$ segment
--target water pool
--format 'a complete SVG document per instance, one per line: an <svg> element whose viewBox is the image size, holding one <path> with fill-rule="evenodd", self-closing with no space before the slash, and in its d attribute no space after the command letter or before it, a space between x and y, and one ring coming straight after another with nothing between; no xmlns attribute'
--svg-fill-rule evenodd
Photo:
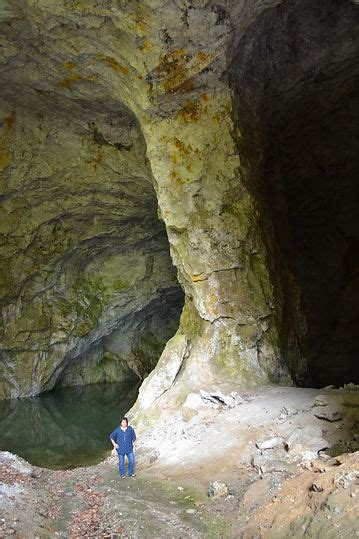
<svg viewBox="0 0 359 539"><path fill-rule="evenodd" d="M132 382L126 383L97 384L85 386L59 388L37 397L0 401L0 449L12 452L24 458L32 464L53 469L57 469L90 465L98 462L107 455L112 448L109 435L122 417L136 400L139 386Z"/></svg>

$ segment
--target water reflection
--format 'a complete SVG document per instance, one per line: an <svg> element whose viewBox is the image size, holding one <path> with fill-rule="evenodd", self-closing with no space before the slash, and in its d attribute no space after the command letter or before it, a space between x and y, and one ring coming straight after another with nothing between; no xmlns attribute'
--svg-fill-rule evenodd
<svg viewBox="0 0 359 539"><path fill-rule="evenodd" d="M73 466L82 466L99 462L111 448L108 436L123 414L125 414L135 401L138 393L138 385L131 383L98 384L57 389L38 397L0 401L0 449L18 454L33 464L55 469Z"/></svg>

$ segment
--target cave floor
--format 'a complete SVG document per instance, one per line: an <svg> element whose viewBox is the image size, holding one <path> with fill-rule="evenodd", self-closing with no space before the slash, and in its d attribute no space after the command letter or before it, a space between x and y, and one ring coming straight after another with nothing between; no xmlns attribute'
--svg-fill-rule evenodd
<svg viewBox="0 0 359 539"><path fill-rule="evenodd" d="M182 411L177 411L157 422L156 427L139 436L137 454L137 477L122 480L118 477L116 456L112 455L98 465L68 470L52 471L34 467L8 453L0 453L0 504L2 516L0 531L2 537L34 538L57 537L119 537L140 538L195 537L242 538L327 537L356 537L359 529L359 484L358 419L359 392L352 389L309 389L274 387L242 392L243 403L233 408L203 406L188 422L183 420ZM229 490L226 496L207 497L208 486L216 480L225 483ZM263 449L267 444L275 447Z"/></svg>

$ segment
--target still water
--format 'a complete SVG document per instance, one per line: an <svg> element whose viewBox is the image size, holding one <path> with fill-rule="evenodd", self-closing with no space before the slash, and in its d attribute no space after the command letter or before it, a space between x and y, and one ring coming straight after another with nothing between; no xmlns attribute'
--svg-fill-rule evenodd
<svg viewBox="0 0 359 539"><path fill-rule="evenodd" d="M57 389L38 397L0 401L0 449L9 451L23 457L32 464L44 467L56 469L89 465L98 462L107 455L112 448L109 435L122 417L136 401L139 386L131 382L124 383L98 384Z"/></svg>

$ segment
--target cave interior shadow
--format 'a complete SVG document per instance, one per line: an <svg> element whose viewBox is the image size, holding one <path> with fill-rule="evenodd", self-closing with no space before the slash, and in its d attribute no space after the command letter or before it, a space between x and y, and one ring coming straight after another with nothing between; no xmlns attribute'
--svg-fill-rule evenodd
<svg viewBox="0 0 359 539"><path fill-rule="evenodd" d="M271 253L277 260L275 266L282 268L284 297L282 340L282 351L297 385L319 387L331 384L338 386L351 382L359 383L358 363L359 343L357 336L359 324L359 68L357 60L359 52L359 39L355 30L359 23L359 7L336 0L290 0L264 12L237 42L231 74L240 133L239 147L244 157L249 187L259 199L265 215L262 225L269 221L275 236L275 250ZM301 367L292 359L294 342L299 350ZM299 310L293 297L293 278L300 295ZM304 326L297 321L300 316L305 320Z"/></svg>

